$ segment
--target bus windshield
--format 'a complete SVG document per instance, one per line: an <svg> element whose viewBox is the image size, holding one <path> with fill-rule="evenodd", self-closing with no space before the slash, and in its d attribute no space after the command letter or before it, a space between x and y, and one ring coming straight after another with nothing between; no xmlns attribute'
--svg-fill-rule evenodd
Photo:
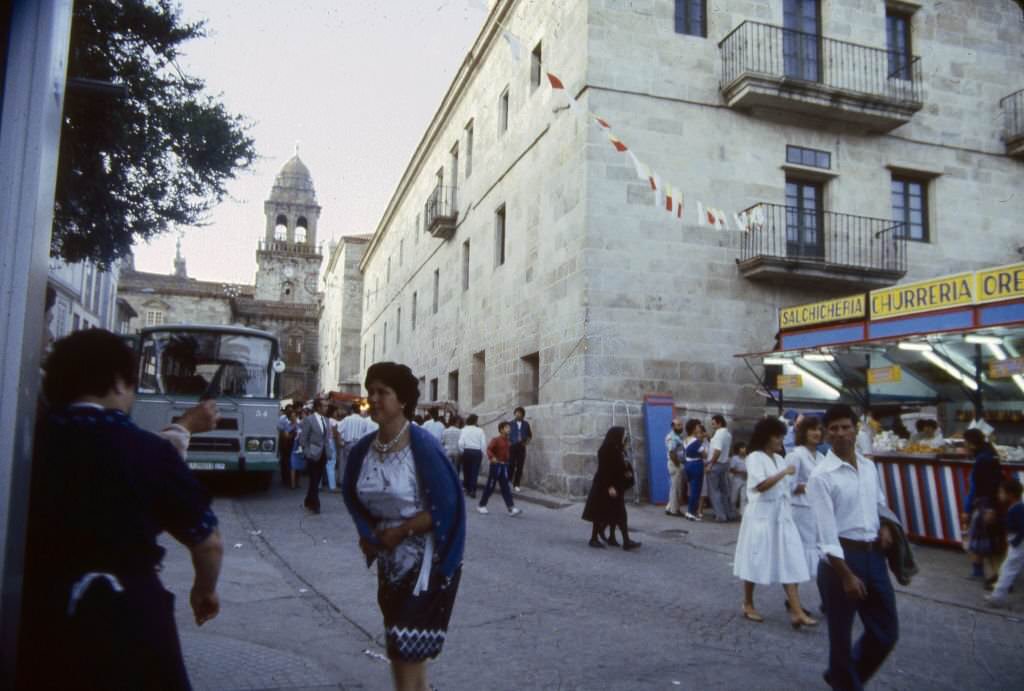
<svg viewBox="0 0 1024 691"><path fill-rule="evenodd" d="M140 346L138 393L213 397L268 398L272 396L272 362L274 355L274 340L252 335L199 330L193 331L165 331L152 331L143 334Z"/></svg>

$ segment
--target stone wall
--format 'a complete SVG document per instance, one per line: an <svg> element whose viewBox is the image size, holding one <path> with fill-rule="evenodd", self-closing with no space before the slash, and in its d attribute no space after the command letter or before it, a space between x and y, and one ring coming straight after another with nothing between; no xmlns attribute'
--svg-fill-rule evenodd
<svg viewBox="0 0 1024 691"><path fill-rule="evenodd" d="M319 320L320 338L320 390L359 393L361 389L360 339L361 335L363 304L363 277L359 267L369 238L361 237L343 237L332 255L321 282L323 287L323 302Z"/></svg>
<svg viewBox="0 0 1024 691"><path fill-rule="evenodd" d="M444 399L448 374L458 369L460 407L480 413L490 433L524 396L524 355L540 353L539 404L526 406L537 433L526 471L529 485L578 497L588 488L598 446L616 411L630 409L639 471L646 476L639 408L644 393L668 392L690 416L728 415L744 433L764 408L755 377L735 354L773 348L778 307L837 295L837 291L803 283L767 284L746 279L737 271L741 234L695 226L695 201L737 212L759 202L785 204L786 144L829 151L832 163L823 203L830 211L882 219L891 218L890 179L893 171L915 171L928 181L930 242L910 242L908 280L1014 261L1024 201L1018 191L1024 167L1003 155L997 99L1017 88L1005 76L1024 74L1019 42L1000 26L1017 26L1019 9L1009 2L957 2L918 9L913 18L914 52L924 60L924 108L902 127L880 135L830 119L736 112L724 106L719 90L721 59L718 42L744 19L782 25L782 0L715 2L707 39L675 34L670 0L594 0L545 6L520 2L500 3L503 21L523 39L525 56L518 64L500 39L466 61L475 74L457 79L400 184L364 261L363 366L380 359L405 361L428 383L436 377ZM586 109L601 114L638 156L686 193L686 221L657 209L651 188L637 179L628 158L612 149L603 132L558 105L547 85L530 92L528 51L543 37L546 68L557 73ZM440 168L449 176L452 146L459 141L464 172L465 123L474 120L473 174L459 181L460 216L453 240L435 240L416 225ZM885 3L827 0L823 4L823 35L885 48ZM494 266L494 209L505 204L509 243L505 265ZM497 137L495 104L506 83L512 96L509 132ZM482 401L472 401L474 354L485 353L486 391ZM470 240L470 288L462 291L462 243ZM433 313L433 271L441 270L437 314ZM418 306L415 332L409 320L414 292ZM966 54L976 42L981 52L973 63ZM394 327L401 306L401 341Z"/></svg>

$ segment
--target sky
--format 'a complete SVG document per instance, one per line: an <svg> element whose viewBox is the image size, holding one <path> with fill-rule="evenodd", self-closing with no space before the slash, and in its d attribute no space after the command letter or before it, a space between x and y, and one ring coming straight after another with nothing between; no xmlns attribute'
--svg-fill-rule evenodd
<svg viewBox="0 0 1024 691"><path fill-rule="evenodd" d="M206 20L208 36L185 45L180 64L186 73L204 79L211 94L219 94L228 111L248 117L259 160L228 184L229 196L209 214L206 226L181 228L135 248L135 267L140 271L171 274L179 230L189 276L203 280L252 284L256 269L256 246L265 229L263 206L279 169L294 153L297 142L300 157L310 169L321 208L318 240L373 233L409 160L487 16L479 0L182 0L183 17L189 21Z"/></svg>

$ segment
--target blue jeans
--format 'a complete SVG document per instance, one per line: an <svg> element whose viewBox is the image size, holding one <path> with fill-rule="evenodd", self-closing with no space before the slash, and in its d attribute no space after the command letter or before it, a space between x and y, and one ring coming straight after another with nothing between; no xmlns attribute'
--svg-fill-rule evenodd
<svg viewBox="0 0 1024 691"><path fill-rule="evenodd" d="M702 485L703 487L704 464L702 460L688 461L684 464L684 468L689 484L688 505L687 512L696 516L700 508Z"/></svg>
<svg viewBox="0 0 1024 691"><path fill-rule="evenodd" d="M480 502L480 507L486 507L489 499L494 491L496 483L500 485L501 493L507 508L511 511L514 507L509 479L509 467L507 463L495 463L490 463L488 478L485 489Z"/></svg>
<svg viewBox="0 0 1024 691"><path fill-rule="evenodd" d="M474 449L466 449L462 455L463 486L467 494L471 496L475 496L477 487L478 477L482 460L482 451Z"/></svg>
<svg viewBox="0 0 1024 691"><path fill-rule="evenodd" d="M847 565L856 576L864 582L868 596L862 600L851 599L844 591L841 577L826 561L820 562L817 577L819 592L827 613L830 650L827 677L833 689L860 691L878 669L894 647L898 639L898 620L893 589L889 578L884 554L878 551L857 552L847 549L845 553ZM850 650L854 614L859 615L865 631Z"/></svg>

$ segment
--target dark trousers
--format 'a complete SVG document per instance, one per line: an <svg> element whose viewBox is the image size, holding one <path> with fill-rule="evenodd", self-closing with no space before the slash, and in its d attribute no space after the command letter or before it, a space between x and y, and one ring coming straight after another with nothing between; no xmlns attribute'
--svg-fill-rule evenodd
<svg viewBox="0 0 1024 691"><path fill-rule="evenodd" d="M697 460L695 461L686 461L684 468L688 481L689 486L688 493L688 512L693 515L697 515L700 509L701 499L701 493L703 484L704 466L703 461Z"/></svg>
<svg viewBox="0 0 1024 691"><path fill-rule="evenodd" d="M526 446L523 442L510 445L510 456L509 460L510 470L510 478L513 486L520 487L526 458Z"/></svg>
<svg viewBox="0 0 1024 691"><path fill-rule="evenodd" d="M321 478L323 477L326 461L326 455L322 454L316 461L307 458L307 469L309 476L309 480L307 492L304 504L306 508L317 513L320 511L320 504L319 493Z"/></svg>
<svg viewBox="0 0 1024 691"><path fill-rule="evenodd" d="M467 494L472 497L475 497L479 473L483 455L481 450L467 449L462 454L463 485Z"/></svg>
<svg viewBox="0 0 1024 691"><path fill-rule="evenodd" d="M291 485L291 468L290 459L293 446L293 440L286 435L280 434L278 444L279 467L281 475L282 484Z"/></svg>
<svg viewBox="0 0 1024 691"><path fill-rule="evenodd" d="M480 501L480 506L485 508L494 490L496 484L500 484L501 493L507 508L511 510L514 506L509 479L509 467L507 463L497 463L491 462L489 469L488 478L483 495Z"/></svg>
<svg viewBox="0 0 1024 691"><path fill-rule="evenodd" d="M817 577L819 592L826 610L830 645L829 666L826 676L833 689L860 691L881 665L896 644L898 637L898 620L894 592L889 578L884 554L878 551L858 552L845 549L846 563L853 573L864 582L868 596L862 600L851 599L844 593L841 576L825 561L820 562ZM851 650L852 627L854 615L859 615L864 628L863 633Z"/></svg>

